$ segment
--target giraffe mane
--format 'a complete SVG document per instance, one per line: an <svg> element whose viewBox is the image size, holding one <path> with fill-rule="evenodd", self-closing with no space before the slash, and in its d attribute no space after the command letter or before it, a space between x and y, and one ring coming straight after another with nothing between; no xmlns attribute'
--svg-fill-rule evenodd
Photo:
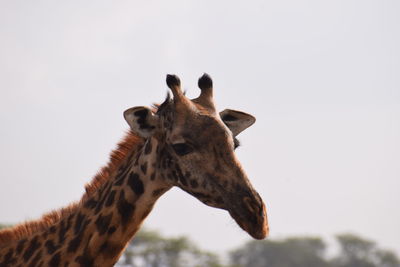
<svg viewBox="0 0 400 267"><path fill-rule="evenodd" d="M94 176L90 182L85 185L85 192L79 201L72 203L65 207L45 213L40 219L25 222L6 229L0 230L0 247L10 242L20 240L33 234L44 230L61 221L62 219L67 217L74 212L77 208L81 206L83 202L91 197L96 191L99 188L108 181L110 176L114 173L131 151L136 151L142 146L143 142L142 138L129 131L122 140L118 143L117 148L110 153L110 158L108 164L101 168L99 172Z"/></svg>

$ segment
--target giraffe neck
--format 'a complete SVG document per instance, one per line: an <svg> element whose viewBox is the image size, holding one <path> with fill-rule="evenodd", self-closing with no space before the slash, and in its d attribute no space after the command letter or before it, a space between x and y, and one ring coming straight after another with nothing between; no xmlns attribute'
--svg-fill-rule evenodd
<svg viewBox="0 0 400 267"><path fill-rule="evenodd" d="M62 217L58 222L43 230L15 242L9 246L0 248L0 266L34 266L38 265L49 266L113 266L116 262L130 240L139 229L141 224L150 212L158 198L164 193L171 188L159 174L155 173L157 141L153 138L148 140L142 148L127 154L118 167L109 175L107 180L86 198L81 201L68 215Z"/></svg>
<svg viewBox="0 0 400 267"><path fill-rule="evenodd" d="M91 225L93 229L85 231L88 239L87 248L87 258L94 260L94 266L113 266L128 243L134 235L139 229L144 220L151 211L158 198L164 193L171 188L155 171L156 161L156 155L155 151L158 144L156 139L152 138L147 141L141 150L131 153L109 181L100 188L93 199L88 199L83 205L84 212L87 211L90 218L93 218ZM85 254L82 254L81 266L86 266Z"/></svg>

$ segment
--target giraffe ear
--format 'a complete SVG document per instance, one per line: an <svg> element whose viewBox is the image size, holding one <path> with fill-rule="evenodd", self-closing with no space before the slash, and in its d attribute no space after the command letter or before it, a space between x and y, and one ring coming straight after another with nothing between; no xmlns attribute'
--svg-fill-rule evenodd
<svg viewBox="0 0 400 267"><path fill-rule="evenodd" d="M241 132L253 124L256 120L252 115L239 111L228 109L223 110L225 111L220 112L220 116L223 121L226 125L231 131L234 137L235 136L236 136Z"/></svg>
<svg viewBox="0 0 400 267"><path fill-rule="evenodd" d="M148 138L153 134L156 127L158 119L153 113L150 108L142 106L134 107L129 109L124 112L124 117L133 132L140 136L144 138Z"/></svg>

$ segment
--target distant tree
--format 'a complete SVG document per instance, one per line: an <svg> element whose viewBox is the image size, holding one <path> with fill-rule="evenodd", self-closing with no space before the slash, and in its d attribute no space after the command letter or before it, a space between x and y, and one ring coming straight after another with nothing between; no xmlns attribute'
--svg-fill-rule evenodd
<svg viewBox="0 0 400 267"><path fill-rule="evenodd" d="M259 241L250 241L241 248L231 253L230 257L231 262L234 266L247 267L313 267L311 266L325 267L329 266L329 262L326 261L324 257L325 249L325 243L320 238L304 237L299 238L291 238L275 241L271 240Z"/></svg>
<svg viewBox="0 0 400 267"><path fill-rule="evenodd" d="M0 223L0 230L6 228L10 227L13 225L5 224Z"/></svg>
<svg viewBox="0 0 400 267"><path fill-rule="evenodd" d="M340 251L338 255L331 260L332 266L337 267L400 267L400 261L396 255L392 252L378 248L375 242L369 240L363 239L355 235L351 234L343 234L335 236L340 246Z"/></svg>
<svg viewBox="0 0 400 267"><path fill-rule="evenodd" d="M325 256L326 246L322 239L315 237L297 237L278 240L251 241L229 254L230 267L400 267L400 260L395 253L378 247L376 243L352 234L341 234L336 236L340 251L333 257L329 259ZM229 267L222 264L216 254L200 250L195 244L186 237L166 238L155 231L141 230L130 243L116 266L123 267ZM9 227L12 225L0 224L0 229Z"/></svg>
<svg viewBox="0 0 400 267"><path fill-rule="evenodd" d="M141 230L128 246L123 256L120 260L117 266L148 267L207 267L220 267L221 265L217 256L212 253L202 251L198 248L189 240L185 237L171 238L166 238L160 235L158 232Z"/></svg>

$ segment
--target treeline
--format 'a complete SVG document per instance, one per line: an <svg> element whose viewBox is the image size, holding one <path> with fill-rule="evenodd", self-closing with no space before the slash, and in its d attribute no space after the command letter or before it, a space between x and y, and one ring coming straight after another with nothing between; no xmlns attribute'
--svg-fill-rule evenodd
<svg viewBox="0 0 400 267"><path fill-rule="evenodd" d="M279 240L269 239L261 241L250 241L229 253L226 260L222 261L220 255L200 249L194 242L185 237L165 237L155 231L141 230L130 243L116 266L121 267L400 267L400 258L393 252L382 248L374 242L353 234L341 234L336 236L338 251L333 255L327 255L328 247L324 240L318 237L293 237ZM10 225L0 225L0 229Z"/></svg>
<svg viewBox="0 0 400 267"><path fill-rule="evenodd" d="M228 263L222 262L220 256L214 253L202 250L186 237L167 238L155 231L141 230L129 245L117 266L122 267L225 267L400 267L400 260L395 253L381 248L374 242L352 234L342 234L335 236L339 248L337 253L328 257L327 252L328 246L320 237L294 237L278 240L251 241L229 253Z"/></svg>

